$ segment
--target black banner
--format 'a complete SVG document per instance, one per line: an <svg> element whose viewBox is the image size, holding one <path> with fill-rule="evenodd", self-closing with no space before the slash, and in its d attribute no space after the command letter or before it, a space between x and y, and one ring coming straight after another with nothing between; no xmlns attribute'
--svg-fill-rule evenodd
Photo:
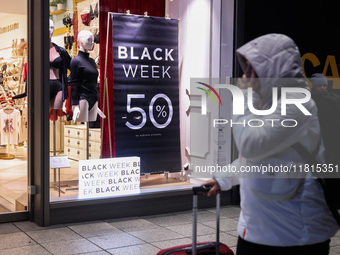
<svg viewBox="0 0 340 255"><path fill-rule="evenodd" d="M120 14L112 14L113 42L114 111L115 131L115 153L116 157L129 156L139 156L141 160L141 173L157 173L167 171L171 172L180 171L181 167L179 116L179 104L178 33L178 20L170 20L163 18L124 15Z"/></svg>

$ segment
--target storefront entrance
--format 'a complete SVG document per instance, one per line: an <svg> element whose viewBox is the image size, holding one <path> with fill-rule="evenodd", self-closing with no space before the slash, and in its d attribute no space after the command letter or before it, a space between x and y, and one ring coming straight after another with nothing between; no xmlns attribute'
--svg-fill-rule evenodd
<svg viewBox="0 0 340 255"><path fill-rule="evenodd" d="M190 153L190 125L188 88L191 77L226 77L232 75L233 15L233 1L204 1L203 9L199 1L130 1L120 7L117 1L67 0L62 7L56 7L56 1L36 0L15 0L8 4L8 9L0 19L5 28L0 27L0 49L2 82L5 116L18 111L16 118L9 119L1 128L7 135L0 134L0 179L0 222L31 220L42 226L70 222L171 212L191 209L191 187L200 183L199 177L191 176L190 160L194 157L214 163L218 160L216 151L201 139L195 139L204 144L209 159L203 159L193 149ZM74 115L66 110L73 109L64 99L67 108L51 105L51 82L64 74L51 77L51 63L59 57L53 57L51 42L55 44L73 60L80 54L78 32L92 33L95 38L93 50L89 54L100 77L94 80L98 87L98 104L108 118L95 124L88 121L73 120ZM95 161L102 165L105 159L135 156L141 157L141 168L136 171L140 191L130 194L84 197L90 189L81 185L89 185L85 178L99 175L79 171L86 160L85 170ZM111 32L120 27L119 22L130 22L130 31L135 31L135 19L139 27L147 21L155 20L158 28L150 35L148 28L138 30L142 36L133 37L123 45L130 53L131 45L142 50L139 54L144 61L155 61L150 70L155 79L155 87L146 88L145 73L140 72L140 79L126 82L129 86L135 83L139 86L132 91L122 82L112 79L113 75L119 68L114 69L112 63L114 49L120 48L123 55L124 48L117 44L121 39L115 37L111 40ZM170 31L169 24L176 33L168 33L174 40L172 45L163 44L164 37L159 31ZM229 161L229 139L225 144L224 161ZM201 30L189 29L199 20L203 20ZM159 79L174 79L156 89ZM134 39L148 37L149 47ZM222 204L230 204L233 195L229 192ZM107 184L119 182L120 178L112 179L107 171L111 179L102 181ZM107 192L107 187L94 187L94 191ZM125 99L120 110L117 103L119 99ZM227 55L227 61L220 62L220 55ZM119 98L112 98L120 92L128 93ZM2 142L2 137L7 137L8 144ZM153 147L144 146L154 140ZM112 12L120 13L115 16L107 16ZM22 51L22 47L26 42L28 47ZM67 69L67 75L76 70ZM65 160L66 164L53 164ZM121 62L126 68L130 63ZM138 147L131 143L138 140ZM135 60L136 51L130 57ZM22 16L23 23L16 21ZM8 133L16 138L10 140ZM124 21L115 18L124 16ZM121 127L129 131L120 132ZM160 156L150 157L157 152ZM132 165L140 165L133 160ZM1 155L11 158L5 160ZM97 185L98 180L90 183ZM208 54L196 54L204 51ZM119 89L119 83L125 90ZM172 41L166 38L165 43ZM214 108L217 114L220 109ZM133 134L134 139L127 136ZM19 7L25 7L23 12Z"/></svg>
<svg viewBox="0 0 340 255"><path fill-rule="evenodd" d="M0 14L0 75L0 115L0 222L4 222L9 220L23 219L28 218L28 145L29 141L28 136L28 106L26 86L27 78L27 56L28 52L27 43L28 38L27 9L27 0L15 0L15 1L3 3Z"/></svg>

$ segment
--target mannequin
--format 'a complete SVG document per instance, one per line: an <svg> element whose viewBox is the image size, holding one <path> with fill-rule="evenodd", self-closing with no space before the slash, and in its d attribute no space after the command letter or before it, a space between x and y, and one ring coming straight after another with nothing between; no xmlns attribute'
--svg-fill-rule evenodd
<svg viewBox="0 0 340 255"><path fill-rule="evenodd" d="M24 54L24 49L27 45L27 43L24 38L19 39L21 40L18 46L17 45L18 56L23 56Z"/></svg>
<svg viewBox="0 0 340 255"><path fill-rule="evenodd" d="M50 20L50 49L49 53L50 57L50 109L61 109L63 106L63 101L68 98L67 83L67 69L70 69L70 63L71 59L69 55L66 50L53 43L52 43L51 39L54 31L54 24L52 20Z"/></svg>
<svg viewBox="0 0 340 255"><path fill-rule="evenodd" d="M89 57L89 51L93 50L94 46L94 36L90 31L84 30L79 32L78 37L78 43L79 51L77 56L71 60L71 68L70 81L72 97L73 113L73 120L75 121L82 122L95 121L98 114L105 119L105 116L98 107L98 97L96 89L98 74L97 68L94 60Z"/></svg>

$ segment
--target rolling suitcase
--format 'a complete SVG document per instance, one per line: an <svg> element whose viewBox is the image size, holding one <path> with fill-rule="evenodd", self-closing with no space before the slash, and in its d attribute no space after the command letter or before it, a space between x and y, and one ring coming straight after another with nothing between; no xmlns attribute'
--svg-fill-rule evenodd
<svg viewBox="0 0 340 255"><path fill-rule="evenodd" d="M211 186L201 186L199 187L193 187L193 229L192 244L190 244L164 249L158 252L157 255L181 255L185 254L200 255L234 255L233 251L226 245L219 242L220 208L220 193L216 197L216 242L209 242L197 243L197 197L198 193L202 192L206 192L210 190Z"/></svg>

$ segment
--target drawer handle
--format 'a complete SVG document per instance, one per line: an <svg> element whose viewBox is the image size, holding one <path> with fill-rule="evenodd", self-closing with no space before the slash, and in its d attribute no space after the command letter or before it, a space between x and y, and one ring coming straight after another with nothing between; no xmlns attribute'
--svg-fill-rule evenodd
<svg viewBox="0 0 340 255"><path fill-rule="evenodd" d="M89 147L91 147L91 143L89 143Z"/></svg>
<svg viewBox="0 0 340 255"><path fill-rule="evenodd" d="M68 130L68 134L70 134L70 132L72 131Z"/></svg>
<svg viewBox="0 0 340 255"><path fill-rule="evenodd" d="M70 149L68 149L68 152L70 152Z"/></svg>
<svg viewBox="0 0 340 255"><path fill-rule="evenodd" d="M80 135L80 131L77 131L77 135Z"/></svg>
<svg viewBox="0 0 340 255"><path fill-rule="evenodd" d="M68 143L70 143L70 139L68 139Z"/></svg>
<svg viewBox="0 0 340 255"><path fill-rule="evenodd" d="M77 145L81 144L80 143L80 141L77 141Z"/></svg>
<svg viewBox="0 0 340 255"><path fill-rule="evenodd" d="M80 151L77 151L78 156L80 153Z"/></svg>
<svg viewBox="0 0 340 255"><path fill-rule="evenodd" d="M89 153L89 157L91 157L91 153Z"/></svg>
<svg viewBox="0 0 340 255"><path fill-rule="evenodd" d="M89 133L89 137L91 137L91 133Z"/></svg>

